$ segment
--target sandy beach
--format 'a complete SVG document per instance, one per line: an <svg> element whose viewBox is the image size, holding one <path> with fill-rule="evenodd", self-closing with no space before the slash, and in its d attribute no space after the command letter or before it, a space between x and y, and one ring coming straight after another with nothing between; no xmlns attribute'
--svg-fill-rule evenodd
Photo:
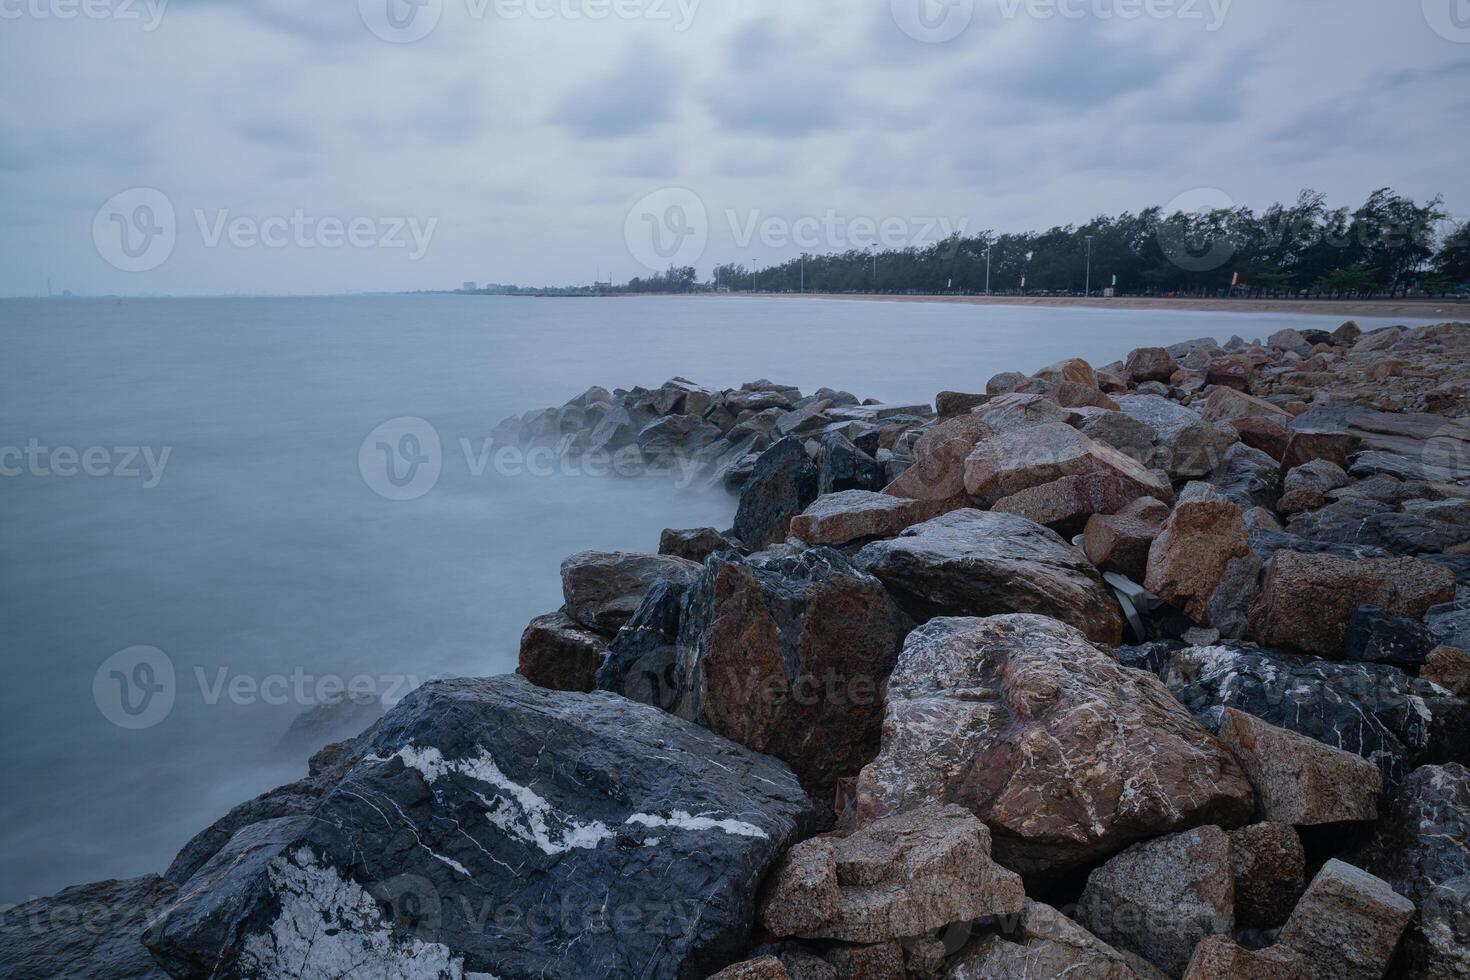
<svg viewBox="0 0 1470 980"><path fill-rule="evenodd" d="M1016 306L1120 308L1124 309L1316 314L1326 315L1431 318L1442 316L1450 320L1470 319L1470 303L1451 300L1393 300L1371 301L1334 300L1221 299L1123 297L1110 299L1073 297L904 295L874 294L787 293L722 294L762 298L795 298L898 302L979 304Z"/></svg>

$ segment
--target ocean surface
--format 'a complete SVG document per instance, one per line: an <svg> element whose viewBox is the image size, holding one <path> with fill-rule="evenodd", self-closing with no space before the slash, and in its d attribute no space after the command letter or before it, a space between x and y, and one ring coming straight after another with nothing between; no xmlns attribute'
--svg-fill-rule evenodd
<svg viewBox="0 0 1470 980"><path fill-rule="evenodd" d="M560 606L559 560L584 549L654 550L662 527L730 526L735 502L721 493L678 490L666 479L618 479L487 464L483 441L505 416L563 402L590 386L656 386L675 374L718 387L764 377L810 390L826 385L885 400L929 401L938 390L980 390L989 375L1078 355L1105 364L1136 346L1239 334L1250 340L1286 326L1336 327L1336 317L732 298L539 299L448 297L0 301L0 728L6 763L0 802L0 904L78 883L163 870L186 839L244 799L304 774L308 749L281 741L293 718L340 684L395 699L434 675L489 675L514 670L519 635L529 618ZM424 463L385 480L383 449Z"/></svg>

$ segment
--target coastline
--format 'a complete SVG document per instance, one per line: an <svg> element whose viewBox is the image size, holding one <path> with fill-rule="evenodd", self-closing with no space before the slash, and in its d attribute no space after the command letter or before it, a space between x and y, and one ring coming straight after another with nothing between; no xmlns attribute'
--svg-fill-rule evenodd
<svg viewBox="0 0 1470 980"><path fill-rule="evenodd" d="M1287 313L1335 316L1400 316L1416 318L1450 317L1470 319L1470 304L1453 301L1404 300L1386 301L1244 299L1175 299L1140 297L1099 298L966 295L962 296L811 293L740 293L638 294L645 296L677 295L682 296L840 300L869 302L928 303L1038 307L1259 313Z"/></svg>

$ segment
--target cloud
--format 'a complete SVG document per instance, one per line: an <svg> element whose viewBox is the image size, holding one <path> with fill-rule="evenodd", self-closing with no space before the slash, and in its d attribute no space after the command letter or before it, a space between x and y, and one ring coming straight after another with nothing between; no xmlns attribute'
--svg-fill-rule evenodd
<svg viewBox="0 0 1470 980"><path fill-rule="evenodd" d="M569 88L560 100L552 116L553 121L568 129L579 138L597 140L624 138L640 134L672 118L680 73L678 64L660 49L651 45L637 44L631 48L618 66L610 72L592 77Z"/></svg>

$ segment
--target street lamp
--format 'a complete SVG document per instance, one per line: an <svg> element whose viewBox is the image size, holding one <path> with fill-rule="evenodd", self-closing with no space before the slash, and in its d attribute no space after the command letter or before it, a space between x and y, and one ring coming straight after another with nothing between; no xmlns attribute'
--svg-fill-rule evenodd
<svg viewBox="0 0 1470 980"><path fill-rule="evenodd" d="M1085 296L1090 298L1090 270L1093 236L1089 234L1085 237L1087 245L1087 254L1085 288Z"/></svg>
<svg viewBox="0 0 1470 980"><path fill-rule="evenodd" d="M986 267L985 294L990 295L991 290L990 286L991 274L991 247L988 245L985 251Z"/></svg>

